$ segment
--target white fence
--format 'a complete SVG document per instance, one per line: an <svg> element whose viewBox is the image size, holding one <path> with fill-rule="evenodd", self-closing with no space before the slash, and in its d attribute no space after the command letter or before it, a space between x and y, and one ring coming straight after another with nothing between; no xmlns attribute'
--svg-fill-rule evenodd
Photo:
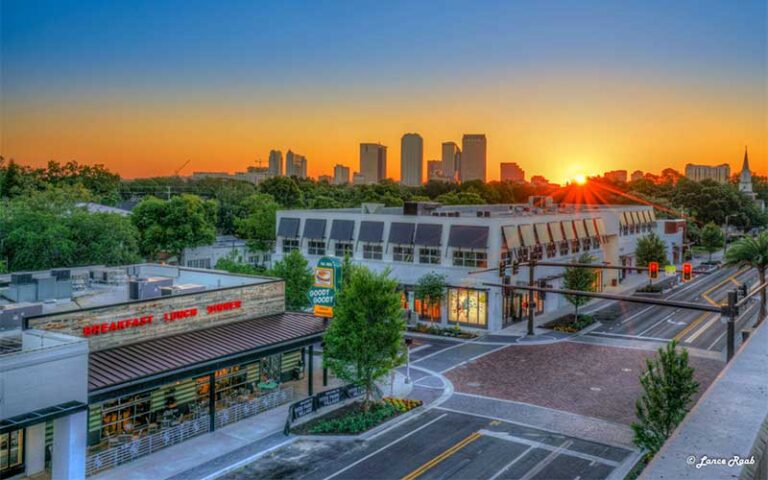
<svg viewBox="0 0 768 480"><path fill-rule="evenodd" d="M208 432L210 426L209 415L205 414L196 419L186 421L180 424L120 445L86 456L86 472L87 476L124 464L167 447L180 443L195 436ZM288 387L258 397L253 400L236 404L216 412L216 428L222 427L292 401L294 396L293 387Z"/></svg>

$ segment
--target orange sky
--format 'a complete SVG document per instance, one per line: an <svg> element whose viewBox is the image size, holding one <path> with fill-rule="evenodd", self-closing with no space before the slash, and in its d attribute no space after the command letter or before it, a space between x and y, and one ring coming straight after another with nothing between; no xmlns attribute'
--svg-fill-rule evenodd
<svg viewBox="0 0 768 480"><path fill-rule="evenodd" d="M748 85L690 88L678 84L618 77L597 79L577 74L480 82L459 89L414 86L403 103L403 90L390 89L373 98L351 91L314 91L310 89L272 96L246 90L213 90L205 98L186 93L151 95L130 91L112 95L73 95L63 98L13 99L5 104L0 153L25 164L40 166L50 159L102 163L126 177L169 175L188 158L192 161L181 173L243 170L260 159L266 161L270 148L291 149L308 157L310 177L330 173L337 162L358 169L358 143L379 141L388 146L388 176L399 179L400 136L406 132L419 132L424 139L425 160L440 158L440 142L452 140L460 144L462 133L485 133L488 139L488 180L498 179L500 162L517 162L529 176L539 174L560 183L578 174L599 174L612 168L656 172L667 166L682 170L686 163L731 164L733 174L740 169L744 145L748 144L752 170L767 174L765 106L748 100L762 96Z"/></svg>

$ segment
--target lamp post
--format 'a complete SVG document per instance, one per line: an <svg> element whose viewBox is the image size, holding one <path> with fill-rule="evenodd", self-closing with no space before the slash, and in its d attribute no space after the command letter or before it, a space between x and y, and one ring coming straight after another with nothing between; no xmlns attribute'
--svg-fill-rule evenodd
<svg viewBox="0 0 768 480"><path fill-rule="evenodd" d="M739 214L727 214L725 218L725 226L724 247L724 253L723 251L724 257L727 252L728 242L729 218L732 217L739 216L737 215Z"/></svg>
<svg viewBox="0 0 768 480"><path fill-rule="evenodd" d="M406 373L405 384L411 384L410 371L410 347L412 343L412 338L405 338L406 352Z"/></svg>

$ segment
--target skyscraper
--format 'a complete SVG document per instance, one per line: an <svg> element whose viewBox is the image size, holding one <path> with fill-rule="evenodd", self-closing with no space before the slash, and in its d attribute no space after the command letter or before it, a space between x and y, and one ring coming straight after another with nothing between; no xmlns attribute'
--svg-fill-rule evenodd
<svg viewBox="0 0 768 480"><path fill-rule="evenodd" d="M462 149L460 167L460 181L465 182L471 180L479 180L486 181L486 152L487 146L485 134L464 134L462 141Z"/></svg>
<svg viewBox="0 0 768 480"><path fill-rule="evenodd" d="M270 175L275 176L283 176L283 158L281 150L271 150L269 156L269 164L268 171Z"/></svg>
<svg viewBox="0 0 768 480"><path fill-rule="evenodd" d="M685 176L693 181L712 180L721 183L727 183L730 178L730 166L727 164L723 164L715 166L703 165L687 164L685 168Z"/></svg>
<svg viewBox="0 0 768 480"><path fill-rule="evenodd" d="M401 142L401 184L408 186L418 186L422 183L423 157L423 139L418 133L408 133L403 135Z"/></svg>
<svg viewBox="0 0 768 480"><path fill-rule="evenodd" d="M525 177L525 172L519 167L517 163L511 162L513 163L502 162L500 165L500 180L504 181L523 182Z"/></svg>
<svg viewBox="0 0 768 480"><path fill-rule="evenodd" d="M442 167L444 163L440 160L429 160L427 163L427 174L428 172L427 180L443 180Z"/></svg>
<svg viewBox="0 0 768 480"><path fill-rule="evenodd" d="M460 179L458 176L460 170L461 156L461 151L455 142L444 142L442 145L442 168L443 176L455 181Z"/></svg>
<svg viewBox="0 0 768 480"><path fill-rule="evenodd" d="M286 154L286 159L285 172L286 176L295 176L299 178L307 178L307 161L305 157L289 150Z"/></svg>
<svg viewBox="0 0 768 480"><path fill-rule="evenodd" d="M386 178L386 146L380 144L368 143L360 143L360 173L363 177L366 184L375 184Z"/></svg>
<svg viewBox="0 0 768 480"><path fill-rule="evenodd" d="M347 184L350 180L350 168L339 164L336 164L334 170L333 183L337 185Z"/></svg>

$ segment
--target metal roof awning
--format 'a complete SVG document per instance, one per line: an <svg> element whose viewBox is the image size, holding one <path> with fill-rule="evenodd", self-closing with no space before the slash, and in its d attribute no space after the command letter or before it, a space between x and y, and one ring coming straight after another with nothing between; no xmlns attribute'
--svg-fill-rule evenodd
<svg viewBox="0 0 768 480"><path fill-rule="evenodd" d="M332 226L330 236L330 240L343 241L352 241L354 233L354 220L345 220L333 219Z"/></svg>
<svg viewBox="0 0 768 480"><path fill-rule="evenodd" d="M632 211L631 214L633 218L635 225L639 225L643 223L640 217L640 213L637 211Z"/></svg>
<svg viewBox="0 0 768 480"><path fill-rule="evenodd" d="M489 227L485 226L454 225L450 227L449 238L449 247L455 248L476 249L486 249L488 237Z"/></svg>
<svg viewBox="0 0 768 480"><path fill-rule="evenodd" d="M627 222L626 212L621 212L619 216L619 220L620 226L624 227L629 225L628 220Z"/></svg>
<svg viewBox="0 0 768 480"><path fill-rule="evenodd" d="M548 244L552 242L550 237L549 230L546 223L538 223L534 225L534 226L537 237L540 244Z"/></svg>
<svg viewBox="0 0 768 480"><path fill-rule="evenodd" d="M277 236L284 237L293 238L297 238L299 235L299 228L300 220L297 218L286 218L284 217L280 219L278 229Z"/></svg>
<svg viewBox="0 0 768 480"><path fill-rule="evenodd" d="M625 212L626 222L627 220L627 225L632 226L636 224L635 217L631 214L634 212Z"/></svg>
<svg viewBox="0 0 768 480"><path fill-rule="evenodd" d="M508 250L518 249L522 246L520 237L517 225L512 225L510 226L503 226L502 230L505 242Z"/></svg>
<svg viewBox="0 0 768 480"><path fill-rule="evenodd" d="M414 244L422 246L426 246L437 247L441 246L442 230L442 224L418 224L416 228Z"/></svg>
<svg viewBox="0 0 768 480"><path fill-rule="evenodd" d="M605 226L603 218L597 218L596 220L596 224L598 232L599 235L605 239L606 235L607 237L607 232Z"/></svg>
<svg viewBox="0 0 768 480"><path fill-rule="evenodd" d="M327 326L326 322L307 313L285 312L280 314L240 321L153 339L90 353L88 386L91 397L129 388L145 389L159 382L167 382L187 378L243 362L276 349L285 351L291 348L297 348L319 340Z"/></svg>
<svg viewBox="0 0 768 480"><path fill-rule="evenodd" d="M588 235L591 237L597 237L598 235L595 225L594 219L592 218L586 218L585 221Z"/></svg>
<svg viewBox="0 0 768 480"><path fill-rule="evenodd" d="M533 226L529 224L523 224L519 225L521 236L525 247L530 247L534 246L536 242L535 237Z"/></svg>
<svg viewBox="0 0 768 480"><path fill-rule="evenodd" d="M642 212L645 222L650 224L652 222L650 214L650 211L646 210L645 210Z"/></svg>
<svg viewBox="0 0 768 480"><path fill-rule="evenodd" d="M582 219L578 219L573 222L576 230L577 236L580 239L585 239L590 237L588 236L584 225L584 221Z"/></svg>
<svg viewBox="0 0 768 480"><path fill-rule="evenodd" d="M381 243L383 240L383 236L384 222L372 221L361 221L360 228L357 241L375 243Z"/></svg>
<svg viewBox="0 0 768 480"><path fill-rule="evenodd" d="M316 239L321 239L325 238L325 233L327 220L323 219L306 219L305 222L303 234L303 238Z"/></svg>
<svg viewBox="0 0 768 480"><path fill-rule="evenodd" d="M390 227L388 242L396 244L408 245L413 243L415 224L411 223L393 222Z"/></svg>
<svg viewBox="0 0 768 480"><path fill-rule="evenodd" d="M649 211L649 215L652 222L656 222L656 218L655 211L652 207Z"/></svg>
<svg viewBox="0 0 768 480"><path fill-rule="evenodd" d="M77 401L70 401L58 405L45 408L13 417L0 420L0 434L4 434L19 429L27 427L72 414L87 409L87 404Z"/></svg>
<svg viewBox="0 0 768 480"><path fill-rule="evenodd" d="M560 222L549 222L549 230L550 230L553 242L563 242L563 237L562 228Z"/></svg>
<svg viewBox="0 0 768 480"><path fill-rule="evenodd" d="M568 241L576 240L576 236L574 230L573 223L574 222L569 220L567 221L562 221L562 226L565 233L565 236Z"/></svg>

